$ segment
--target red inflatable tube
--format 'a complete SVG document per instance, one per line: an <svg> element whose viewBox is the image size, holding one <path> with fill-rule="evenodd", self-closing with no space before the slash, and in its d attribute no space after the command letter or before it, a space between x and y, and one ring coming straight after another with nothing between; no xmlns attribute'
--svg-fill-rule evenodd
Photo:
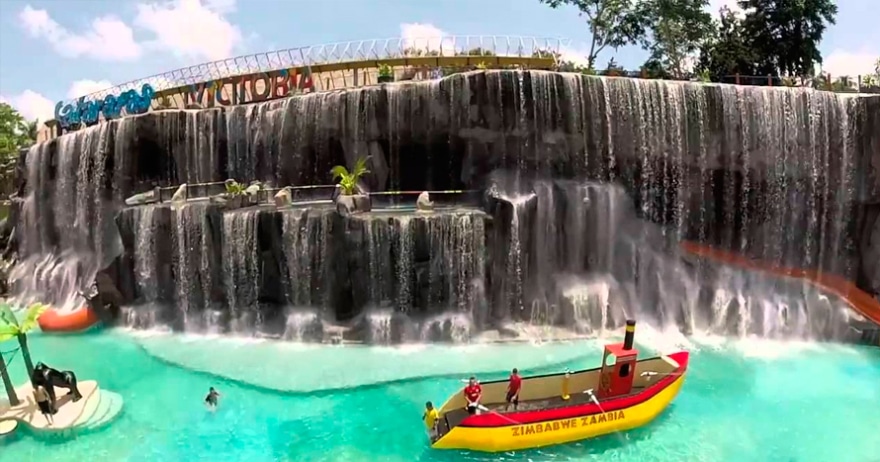
<svg viewBox="0 0 880 462"><path fill-rule="evenodd" d="M37 321L43 332L55 332L70 333L86 331L94 327L99 324L100 320L96 314L87 306L83 306L75 310L69 311L61 311L52 308L48 309L40 315Z"/></svg>

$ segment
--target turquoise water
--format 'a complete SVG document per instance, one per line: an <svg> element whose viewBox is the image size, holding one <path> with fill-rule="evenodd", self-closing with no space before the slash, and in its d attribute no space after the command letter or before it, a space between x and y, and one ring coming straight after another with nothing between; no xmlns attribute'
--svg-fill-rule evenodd
<svg viewBox="0 0 880 462"><path fill-rule="evenodd" d="M102 387L123 395L125 412L106 429L67 440L44 441L25 432L0 445L0 461L221 461L519 461L820 462L877 462L880 452L880 350L839 346L747 341L695 340L688 380L674 404L660 419L644 429L582 443L517 453L495 455L429 450L419 419L425 399L440 402L462 385L459 379L476 369L484 379L499 377L513 365L532 373L563 367L594 367L599 358L598 342L560 344L382 348L312 346L175 336L136 337L119 331L78 337L31 337L35 358L64 369L73 369L82 380L97 379ZM224 394L217 413L207 413L201 402L210 385ZM354 388L333 391L340 384Z"/></svg>

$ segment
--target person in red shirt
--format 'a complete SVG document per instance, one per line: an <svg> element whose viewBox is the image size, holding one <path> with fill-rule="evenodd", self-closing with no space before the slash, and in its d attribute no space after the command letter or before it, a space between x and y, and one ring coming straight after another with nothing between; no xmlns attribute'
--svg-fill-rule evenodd
<svg viewBox="0 0 880 462"><path fill-rule="evenodd" d="M519 402L519 395L522 384L522 379L518 373L518 369L514 367L509 378L509 383L506 398L507 405L506 410L509 410L511 404L513 404L514 410L517 410Z"/></svg>
<svg viewBox="0 0 880 462"><path fill-rule="evenodd" d="M469 379L468 385L464 389L464 394L467 404L466 408L469 414L473 415L477 413L480 405L479 402L481 398L482 392L481 386L477 383L476 378L472 376Z"/></svg>

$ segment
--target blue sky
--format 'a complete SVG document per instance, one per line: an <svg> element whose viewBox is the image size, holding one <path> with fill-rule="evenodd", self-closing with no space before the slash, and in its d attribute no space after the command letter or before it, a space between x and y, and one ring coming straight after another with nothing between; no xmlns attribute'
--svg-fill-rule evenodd
<svg viewBox="0 0 880 462"><path fill-rule="evenodd" d="M246 2L233 0L0 0L0 99L10 103L29 118L50 116L56 101L85 94L134 79L208 61L255 52L335 42L403 36L407 38L432 37L441 34L468 35L507 35L567 38L573 42L565 51L570 58L583 57L589 38L587 27L574 9L553 10L536 0L250 0ZM880 54L880 28L877 24L877 0L840 0L838 23L827 32L822 48L827 70L836 75L852 75L867 72ZM612 57L626 67L638 67L646 55L637 48L606 50L598 62L603 65ZM710 0L713 12L722 4L734 4L734 0Z"/></svg>

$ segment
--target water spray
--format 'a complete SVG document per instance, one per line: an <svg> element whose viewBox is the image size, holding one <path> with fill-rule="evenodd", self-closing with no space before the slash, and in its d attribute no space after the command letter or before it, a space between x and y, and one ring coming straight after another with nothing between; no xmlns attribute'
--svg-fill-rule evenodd
<svg viewBox="0 0 880 462"><path fill-rule="evenodd" d="M594 393L594 390L591 388L586 390L582 393L589 395L591 401L595 404L596 404L599 409L602 413L606 413L605 412L597 398Z"/></svg>

